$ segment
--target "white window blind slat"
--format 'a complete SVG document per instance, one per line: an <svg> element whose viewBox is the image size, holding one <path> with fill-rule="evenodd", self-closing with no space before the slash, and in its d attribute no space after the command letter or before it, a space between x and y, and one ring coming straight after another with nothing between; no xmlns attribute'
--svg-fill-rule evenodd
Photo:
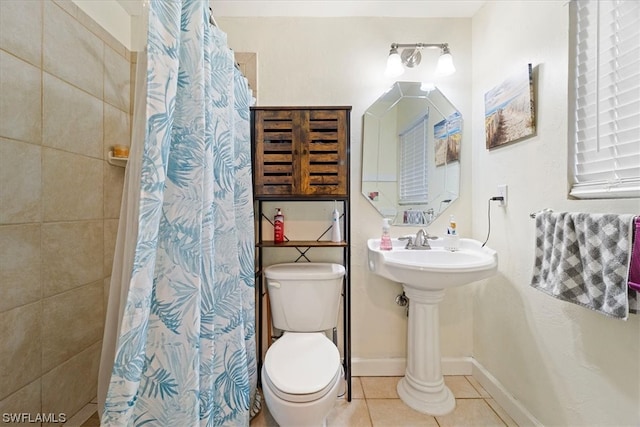
<svg viewBox="0 0 640 427"><path fill-rule="evenodd" d="M625 89L629 90L632 86L633 82L632 78L634 74L622 67L620 63L617 63L610 66L604 64L600 64L599 90L612 88ZM631 75L624 77L623 72ZM588 93L593 93L593 89L591 88Z"/></svg>
<svg viewBox="0 0 640 427"><path fill-rule="evenodd" d="M623 104L615 108L618 103L615 99L610 102L602 102L606 105L610 105L610 108L601 113L597 122L596 116L593 112L584 110L584 114L578 113L577 123L580 128L575 132L579 138L578 144L584 139L596 138L599 133L600 137L607 136L613 133L623 140L623 138L632 138L640 132L639 126L637 126L640 121L640 99L636 102Z"/></svg>
<svg viewBox="0 0 640 427"><path fill-rule="evenodd" d="M640 3L636 0L616 0L608 1L586 0L571 0L572 21L572 41L575 52L572 89L574 97L573 110L574 124L573 133L574 181L570 195L583 198L640 197Z"/></svg>
<svg viewBox="0 0 640 427"><path fill-rule="evenodd" d="M640 157L632 148L627 146L626 150L624 146L620 147L610 147L604 150L614 151L609 154L616 159L605 159L608 161L615 161L624 169L635 169L640 168ZM596 165L602 163L602 159L598 154L598 152L587 152L579 155L581 162L579 169L583 171L586 169L594 168L594 170L598 170Z"/></svg>
<svg viewBox="0 0 640 427"><path fill-rule="evenodd" d="M640 93L640 89L636 88L621 88L617 93L606 96L601 96L600 102L612 107L617 106L616 110L608 109L604 113L612 114L622 109L626 110L624 115L633 115L628 110L636 108L640 101L638 97Z"/></svg>

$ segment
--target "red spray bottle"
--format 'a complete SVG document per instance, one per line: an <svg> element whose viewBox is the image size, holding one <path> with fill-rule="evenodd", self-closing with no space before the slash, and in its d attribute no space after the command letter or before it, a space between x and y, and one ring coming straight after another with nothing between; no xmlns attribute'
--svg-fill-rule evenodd
<svg viewBox="0 0 640 427"><path fill-rule="evenodd" d="M284 243L284 216L278 207L276 214L274 218L274 243Z"/></svg>

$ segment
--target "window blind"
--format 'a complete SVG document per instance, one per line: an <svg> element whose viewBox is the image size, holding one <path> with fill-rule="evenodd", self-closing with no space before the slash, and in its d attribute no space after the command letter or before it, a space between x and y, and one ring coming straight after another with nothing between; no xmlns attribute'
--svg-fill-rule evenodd
<svg viewBox="0 0 640 427"><path fill-rule="evenodd" d="M400 155L399 204L403 205L414 204L423 204L428 202L427 163L427 129L428 115L425 115L407 128L406 130L399 135L400 145Z"/></svg>
<svg viewBox="0 0 640 427"><path fill-rule="evenodd" d="M640 197L640 3L636 0L614 0L608 1L586 0L572 0L571 5L574 58L573 79L574 109L573 149L574 167L574 181L570 194L579 198L609 198Z"/></svg>

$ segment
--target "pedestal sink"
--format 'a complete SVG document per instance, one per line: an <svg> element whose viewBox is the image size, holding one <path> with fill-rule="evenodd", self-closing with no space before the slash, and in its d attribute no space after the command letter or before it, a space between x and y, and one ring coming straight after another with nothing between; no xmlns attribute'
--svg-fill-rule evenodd
<svg viewBox="0 0 640 427"><path fill-rule="evenodd" d="M380 251L380 239L369 239L367 243L369 269L376 274L396 282L402 283L405 294L410 299L407 344L407 365L405 375L398 384L397 389L399 395L405 404L420 412L432 415L445 415L455 409L455 398L444 382L441 369L438 308L447 288L459 286L493 276L497 270L497 253L493 250L482 246L480 242L472 239L460 239L459 251L451 251L444 249L444 239L430 240L431 249L405 249L406 242L392 238L393 249L389 251Z"/></svg>

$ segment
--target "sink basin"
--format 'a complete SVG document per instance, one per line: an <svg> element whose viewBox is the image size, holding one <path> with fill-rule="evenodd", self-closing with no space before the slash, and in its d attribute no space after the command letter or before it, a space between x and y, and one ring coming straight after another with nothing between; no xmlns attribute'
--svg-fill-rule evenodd
<svg viewBox="0 0 640 427"><path fill-rule="evenodd" d="M451 391L445 384L442 376L439 335L439 304L444 297L446 289L463 285L492 276L497 272L497 252L472 239L459 239L459 251L446 250L443 238L428 241L432 249L405 249L406 242L398 239L392 239L393 250L389 251L380 251L380 239L369 239L367 243L369 268L374 273L393 281L402 283L404 292L409 299L409 315L407 333L407 363L405 375L398 383L397 391L402 401L410 407L420 412L436 416L445 415L453 411L455 407L455 399Z"/></svg>
<svg viewBox="0 0 640 427"><path fill-rule="evenodd" d="M368 239L368 245L369 267L372 272L388 279L416 288L438 290L462 285L493 276L497 270L497 253L490 248L482 247L480 242L472 239L460 239L459 251L451 251L444 248L444 238L428 241L432 249L405 249L406 242L398 239L392 239L393 248L390 252L380 250L380 239Z"/></svg>

